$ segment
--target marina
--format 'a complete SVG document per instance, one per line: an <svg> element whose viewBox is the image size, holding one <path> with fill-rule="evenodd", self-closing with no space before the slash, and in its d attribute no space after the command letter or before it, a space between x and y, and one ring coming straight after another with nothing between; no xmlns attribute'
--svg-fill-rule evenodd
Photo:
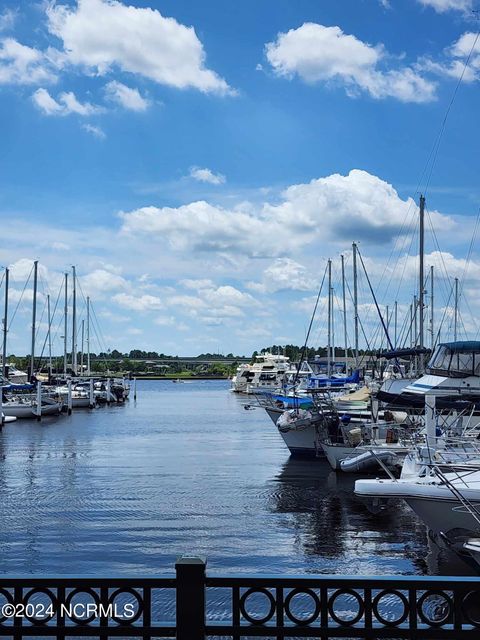
<svg viewBox="0 0 480 640"><path fill-rule="evenodd" d="M356 476L333 471L326 460L292 459L275 427L264 412L244 410L242 401L228 390L228 381L200 381L190 385L176 385L168 381L142 381L138 383L138 400L91 410L77 410L54 419L45 417L42 422L22 421L5 425L0 435L0 498L7 507L1 525L2 573L28 575L156 574L183 553L209 557L209 567L237 573L297 573L455 575L473 575L474 570L450 552L436 547L429 539L424 524L402 503L389 513L372 514L353 493Z"/></svg>
<svg viewBox="0 0 480 640"><path fill-rule="evenodd" d="M480 141L480 0L246 0L242 3L183 0L55 0L21 3L5 0L0 8L0 221L0 638L23 639L239 640L321 638L325 640L459 640L480 638L480 193L478 165Z"/></svg>

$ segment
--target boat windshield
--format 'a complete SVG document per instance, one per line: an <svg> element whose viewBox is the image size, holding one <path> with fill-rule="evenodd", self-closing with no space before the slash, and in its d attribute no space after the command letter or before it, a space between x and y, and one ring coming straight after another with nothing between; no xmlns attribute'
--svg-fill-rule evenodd
<svg viewBox="0 0 480 640"><path fill-rule="evenodd" d="M463 377L475 375L480 375L480 348L476 351L469 348L464 348L442 344L437 347L428 365L428 372L432 374L441 374L456 377Z"/></svg>

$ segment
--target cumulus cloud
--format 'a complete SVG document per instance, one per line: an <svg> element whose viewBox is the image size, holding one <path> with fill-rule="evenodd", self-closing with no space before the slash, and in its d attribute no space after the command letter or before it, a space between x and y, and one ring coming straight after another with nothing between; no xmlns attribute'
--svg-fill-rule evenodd
<svg viewBox="0 0 480 640"><path fill-rule="evenodd" d="M211 184L216 185L225 184L226 180L225 176L220 173L216 174L209 169L205 168L192 167L190 170L190 176L196 180L202 182L210 183Z"/></svg>
<svg viewBox="0 0 480 640"><path fill-rule="evenodd" d="M116 273L105 269L96 269L91 272L79 278L83 289L86 294L99 298L102 294L109 293L127 288L128 284L124 278Z"/></svg>
<svg viewBox="0 0 480 640"><path fill-rule="evenodd" d="M34 261L26 258L22 258L9 265L10 279L15 282L26 282L28 278L33 276ZM50 277L47 269L44 264L38 263L38 271L39 277L46 281Z"/></svg>
<svg viewBox="0 0 480 640"><path fill-rule="evenodd" d="M382 44L373 46L360 40L353 35L346 34L337 26L329 27L314 23L304 23L300 28L290 30L286 33L279 33L276 40L267 44L265 50L267 58L277 76L291 78L297 75L307 83L334 82L342 84L350 96L364 91L376 99L391 97L404 102L428 102L435 99L436 84L422 77L413 67L405 66L398 69L381 70L380 64L389 58Z"/></svg>
<svg viewBox="0 0 480 640"><path fill-rule="evenodd" d="M51 82L56 80L56 76L52 69L49 61L46 55L42 52L36 49L22 44L13 38L5 38L0 43L0 84L37 84L41 82Z"/></svg>
<svg viewBox="0 0 480 640"><path fill-rule="evenodd" d="M172 18L165 17L156 9L127 6L115 0L79 0L76 6L54 3L47 6L48 29L62 41L67 60L70 64L79 66L94 74L104 75L114 68L130 73L138 74L160 84L172 86L180 89L193 88L206 92L225 94L232 92L225 80L205 66L205 51L193 28L181 24Z"/></svg>
<svg viewBox="0 0 480 640"><path fill-rule="evenodd" d="M455 10L460 11L465 13L473 10L473 0L416 0L425 7L429 7L433 8L436 12L441 13L446 12L450 10Z"/></svg>
<svg viewBox="0 0 480 640"><path fill-rule="evenodd" d="M110 81L105 88L107 98L116 103L129 110L140 112L146 111L150 105L150 102L141 95L138 89L129 87L124 84L117 81Z"/></svg>
<svg viewBox="0 0 480 640"><path fill-rule="evenodd" d="M317 241L350 241L354 239L370 244L383 244L390 241L404 230L405 219L416 204L410 199L402 200L392 185L365 171L352 170L347 176L336 174L289 187L281 195L280 202L274 204L266 203L260 207L250 206L243 209L226 209L201 200L175 208L151 206L121 213L123 235L154 241L166 241L174 251L194 251L236 254L254 257L288 257L295 251ZM437 212L431 212L432 220L438 231L453 229L454 225L452 219Z"/></svg>
<svg viewBox="0 0 480 640"><path fill-rule="evenodd" d="M466 32L455 42L444 50L443 54L440 58L436 60L426 57L421 58L417 64L417 68L442 76L458 79L462 78L463 82L472 82L479 79L480 65L480 41L476 33L470 32Z"/></svg>
<svg viewBox="0 0 480 640"><path fill-rule="evenodd" d="M117 293L111 299L120 306L130 310L143 312L162 309L163 307L162 301L156 296L145 294L140 296L136 296L128 293Z"/></svg>
<svg viewBox="0 0 480 640"><path fill-rule="evenodd" d="M35 91L32 97L35 104L40 111L46 115L51 116L66 116L71 114L75 114L86 117L104 112L103 108L86 102L81 104L73 92L64 92L59 95L58 101L53 98L46 89L40 88Z"/></svg>
<svg viewBox="0 0 480 640"><path fill-rule="evenodd" d="M265 270L263 274L263 280L260 285L266 292L276 292L282 290L293 290L306 291L314 289L318 286L318 282L314 279L305 266L289 258L279 258L268 267Z"/></svg>
<svg viewBox="0 0 480 640"><path fill-rule="evenodd" d="M252 312L258 306L258 302L248 293L229 285L216 286L209 280L185 280L180 282L184 287L197 290L197 296L177 294L166 299L166 304L176 308L181 312L207 325L217 325L229 320L241 318L245 315L245 309L249 308Z"/></svg>

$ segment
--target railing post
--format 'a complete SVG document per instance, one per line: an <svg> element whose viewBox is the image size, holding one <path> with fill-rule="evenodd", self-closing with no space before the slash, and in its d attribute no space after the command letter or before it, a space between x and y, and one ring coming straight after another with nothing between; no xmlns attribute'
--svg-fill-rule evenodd
<svg viewBox="0 0 480 640"><path fill-rule="evenodd" d="M198 557L181 556L175 564L177 584L176 593L176 640L205 640L205 576L206 560Z"/></svg>

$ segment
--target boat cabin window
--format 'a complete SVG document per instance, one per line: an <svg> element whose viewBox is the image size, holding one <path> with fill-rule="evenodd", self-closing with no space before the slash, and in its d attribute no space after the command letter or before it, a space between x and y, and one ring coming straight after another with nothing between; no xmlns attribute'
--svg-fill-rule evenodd
<svg viewBox="0 0 480 640"><path fill-rule="evenodd" d="M453 348L447 345L439 345L435 351L430 361L428 366L430 373L440 372L444 374L455 376L467 376L480 374L480 348L477 353L471 349Z"/></svg>

